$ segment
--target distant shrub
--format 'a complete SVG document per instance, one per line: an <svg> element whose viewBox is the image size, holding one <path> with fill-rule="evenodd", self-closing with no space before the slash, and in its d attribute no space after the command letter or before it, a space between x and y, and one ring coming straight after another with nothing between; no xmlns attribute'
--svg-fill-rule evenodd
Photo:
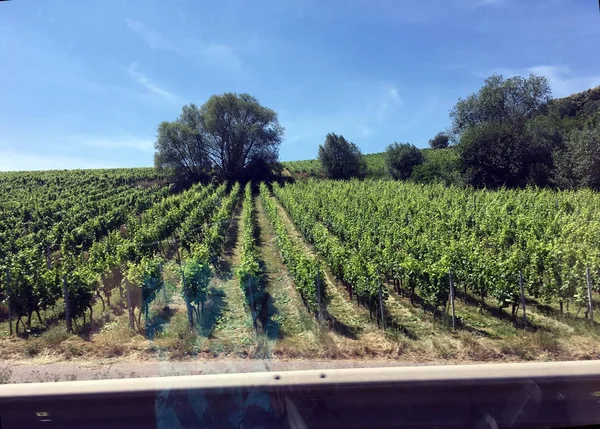
<svg viewBox="0 0 600 429"><path fill-rule="evenodd" d="M406 143L401 144L397 143L393 143L388 146L386 150L386 163L390 176L395 179L405 180L410 177L415 167L424 163L425 159L422 152L413 145Z"/></svg>

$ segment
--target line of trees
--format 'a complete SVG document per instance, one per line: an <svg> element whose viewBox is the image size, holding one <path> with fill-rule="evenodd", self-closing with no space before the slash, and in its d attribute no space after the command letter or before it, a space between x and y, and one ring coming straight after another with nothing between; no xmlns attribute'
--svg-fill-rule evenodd
<svg viewBox="0 0 600 429"><path fill-rule="evenodd" d="M548 80L543 76L513 77L506 79L499 74L488 77L479 91L459 100L450 112L451 126L447 132L440 132L428 142L431 149L448 149L431 161L424 157L422 151L408 143L393 143L388 146L385 153L386 165L391 178L429 183L433 181L488 188L537 186L542 187L572 188L587 187L600 190L600 87L562 99L553 100ZM362 178L368 173L360 149L340 135L328 134L324 144L320 146L318 158L327 177L337 179Z"/></svg>

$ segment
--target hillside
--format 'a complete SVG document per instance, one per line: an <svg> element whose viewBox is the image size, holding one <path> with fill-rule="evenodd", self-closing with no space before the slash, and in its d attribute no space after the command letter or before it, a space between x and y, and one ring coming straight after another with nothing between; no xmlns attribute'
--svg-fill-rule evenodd
<svg viewBox="0 0 600 429"><path fill-rule="evenodd" d="M241 358L268 359L385 359L408 363L588 359L600 356L598 323L591 323L587 299L586 268L590 268L591 284L598 285L600 266L596 249L599 224L598 195L590 191L558 192L539 189L483 191L390 181L302 181L282 186L196 185L180 193L160 183L151 169L0 174L0 263L0 358L4 363L73 360L121 359L131 361ZM449 296L450 272L455 286L454 328ZM523 316L519 273L523 274L527 319ZM595 307L600 303L596 285L591 295ZM374 170L381 155L370 156Z"/></svg>
<svg viewBox="0 0 600 429"><path fill-rule="evenodd" d="M434 149L427 148L421 149L426 161L424 165L415 169L415 177L424 178L424 180L435 181L432 176L439 177L443 177L440 175L450 175L457 169L455 164L457 159L456 152L453 148L441 149ZM293 176L298 178L315 177L324 177L321 167L317 159L312 160L290 161L282 163L285 169ZM385 163L385 153L381 152L380 153L366 154L364 156L367 163L368 171L367 177L372 178L384 178L389 177Z"/></svg>

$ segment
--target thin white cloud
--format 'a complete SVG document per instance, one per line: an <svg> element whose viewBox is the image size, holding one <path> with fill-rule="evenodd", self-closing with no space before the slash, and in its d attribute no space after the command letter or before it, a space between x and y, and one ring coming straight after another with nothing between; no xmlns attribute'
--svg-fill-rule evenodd
<svg viewBox="0 0 600 429"><path fill-rule="evenodd" d="M203 45L200 49L196 51L196 55L200 61L200 65L204 66L208 65L212 66L216 65L221 66L227 66L233 68L237 68L241 67L241 60L233 48L229 45L221 43L210 42Z"/></svg>
<svg viewBox="0 0 600 429"><path fill-rule="evenodd" d="M531 73L547 77L552 89L553 97L564 97L600 85L600 75L575 76L568 67L564 66L538 65L527 69Z"/></svg>
<svg viewBox="0 0 600 429"><path fill-rule="evenodd" d="M403 105L403 101L396 87L381 83L373 83L365 85L361 101L355 103L344 103L340 109L329 112L318 112L309 111L301 112L284 112L280 114L281 123L286 129L286 135L285 140L287 145L297 145L301 142L320 141L330 132L342 134L350 140L370 137L379 134L383 128L387 127L390 119L398 116ZM395 126L400 129L403 125L396 122Z"/></svg>
<svg viewBox="0 0 600 429"><path fill-rule="evenodd" d="M388 118L389 114L390 107L397 107L402 105L403 101L398 92L397 88L393 87L387 88L386 92L379 104L377 111L377 121L380 123L384 122Z"/></svg>
<svg viewBox="0 0 600 429"><path fill-rule="evenodd" d="M152 49L161 49L178 52L181 51L179 47L173 43L160 33L149 27L143 23L126 17L125 21L127 26L135 33Z"/></svg>
<svg viewBox="0 0 600 429"><path fill-rule="evenodd" d="M138 71L138 65L137 61L133 61L129 66L127 70L129 75L134 81L143 86L150 92L170 100L174 100L179 99L177 95L151 82L149 78L143 73Z"/></svg>
<svg viewBox="0 0 600 429"><path fill-rule="evenodd" d="M59 155L37 154L26 153L9 150L0 150L0 171L28 171L41 170L64 169L108 168L116 166L107 161L95 160L73 156Z"/></svg>
<svg viewBox="0 0 600 429"><path fill-rule="evenodd" d="M148 45L152 49L160 49L177 53L182 56L196 62L200 67L209 66L219 66L231 68L240 68L242 63L240 57L236 51L231 45L220 42L209 42L197 39L190 39L173 42L159 32L151 28L142 22L127 18L125 20L126 25ZM188 24L180 8L175 10L183 26Z"/></svg>
<svg viewBox="0 0 600 429"><path fill-rule="evenodd" d="M390 87L388 90L389 95L393 102L394 101L396 103L402 103L403 101L399 95L398 92L397 88L393 87Z"/></svg>
<svg viewBox="0 0 600 429"><path fill-rule="evenodd" d="M600 85L600 74L584 75L574 73L568 66L556 65L538 65L519 69L501 68L490 71L486 73L482 72L474 72L473 74L479 77L485 78L494 73L499 73L505 77L520 76L527 76L532 73L541 76L545 76L549 81L552 91L553 97L560 98L595 87Z"/></svg>

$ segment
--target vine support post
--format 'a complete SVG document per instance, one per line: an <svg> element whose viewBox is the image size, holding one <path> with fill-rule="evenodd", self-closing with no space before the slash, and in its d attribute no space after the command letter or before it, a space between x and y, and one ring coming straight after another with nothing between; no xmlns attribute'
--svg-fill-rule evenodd
<svg viewBox="0 0 600 429"><path fill-rule="evenodd" d="M255 332L258 332L257 318L256 313L254 302L253 293L250 281L246 280L246 284L250 301L250 306L253 324L253 325Z"/></svg>
<svg viewBox="0 0 600 429"><path fill-rule="evenodd" d="M167 298L165 285L163 277L163 269L162 262L160 262L159 265L159 273L161 285L161 287L163 295L163 299L165 304L165 308L167 305Z"/></svg>
<svg viewBox="0 0 600 429"><path fill-rule="evenodd" d="M383 302L382 285L382 283L379 277L379 269L377 269L377 278L379 289L378 287L379 299L380 313L381 317L382 325L384 332L386 328L385 323L385 318Z"/></svg>
<svg viewBox="0 0 600 429"><path fill-rule="evenodd" d="M131 294L129 286L129 281L125 281L126 296L127 306L129 321L129 325L130 329L134 330L135 329L134 324L134 316L132 306L131 298Z"/></svg>
<svg viewBox="0 0 600 429"><path fill-rule="evenodd" d="M46 247L46 255L47 269L50 270L52 266L51 261L50 248L48 244Z"/></svg>
<svg viewBox="0 0 600 429"><path fill-rule="evenodd" d="M318 320L321 321L323 320L323 310L322 305L321 288L319 272L317 269L316 280L316 290L317 294L318 312Z"/></svg>
<svg viewBox="0 0 600 429"><path fill-rule="evenodd" d="M526 307L524 291L524 283L522 271L520 269L519 274L520 292L521 306L522 304L523 314L523 318L524 328L527 324Z"/></svg>
<svg viewBox="0 0 600 429"><path fill-rule="evenodd" d="M453 331L456 331L456 323L455 310L455 306L454 297L455 299L454 286L452 272L451 268L449 271L449 279L450 299L451 305L452 321L452 325Z"/></svg>
<svg viewBox="0 0 600 429"><path fill-rule="evenodd" d="M63 274L63 295L65 307L65 311L66 327L67 333L72 333L72 322L71 318L70 309L69 296L68 287L65 274L64 276Z"/></svg>
<svg viewBox="0 0 600 429"><path fill-rule="evenodd" d="M9 325L9 333L11 337L13 334L12 311L11 302L10 275L10 273L9 268L6 268L6 279L7 301L7 305Z"/></svg>
<svg viewBox="0 0 600 429"><path fill-rule="evenodd" d="M593 308L592 293L592 289L590 273L589 267L587 268L586 269L586 276L588 293L589 309L590 318L590 322L593 326L594 322Z"/></svg>
<svg viewBox="0 0 600 429"><path fill-rule="evenodd" d="M190 330L193 330L194 326L193 313L192 307L187 293L186 292L185 275L183 271L183 269L181 269L181 273L182 285L184 292L186 304L187 313L189 325Z"/></svg>

